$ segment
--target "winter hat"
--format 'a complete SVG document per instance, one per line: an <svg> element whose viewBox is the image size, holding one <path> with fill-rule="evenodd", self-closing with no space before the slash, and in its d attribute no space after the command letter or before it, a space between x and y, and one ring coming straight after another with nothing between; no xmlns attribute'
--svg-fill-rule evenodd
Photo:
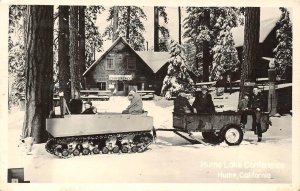
<svg viewBox="0 0 300 191"><path fill-rule="evenodd" d="M205 89L208 90L208 87L205 85L204 84L201 88L201 90Z"/></svg>
<svg viewBox="0 0 300 191"><path fill-rule="evenodd" d="M130 96L134 95L135 92L132 90L127 94Z"/></svg>

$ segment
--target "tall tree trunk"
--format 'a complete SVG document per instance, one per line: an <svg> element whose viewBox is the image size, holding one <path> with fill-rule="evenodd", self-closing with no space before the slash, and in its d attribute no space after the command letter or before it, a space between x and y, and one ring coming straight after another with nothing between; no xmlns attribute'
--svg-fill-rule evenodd
<svg viewBox="0 0 300 191"><path fill-rule="evenodd" d="M154 52L159 52L159 14L158 7L155 6L154 9Z"/></svg>
<svg viewBox="0 0 300 191"><path fill-rule="evenodd" d="M208 82L209 80L209 74L210 58L210 52L209 43L208 41L204 41L203 44L203 82ZM210 28L210 11L209 9L205 9L204 12L203 25L207 27L208 28Z"/></svg>
<svg viewBox="0 0 300 191"><path fill-rule="evenodd" d="M260 8L258 7L249 7L245 8L245 22L244 37L243 56L243 60L242 64L241 69L240 100L244 95L245 93L250 91L250 90L249 86L244 86L245 82L254 82L256 81L255 72L255 64L257 61L257 54L259 43L260 20Z"/></svg>
<svg viewBox="0 0 300 191"><path fill-rule="evenodd" d="M179 36L179 41L178 41L180 45L181 43L181 26L182 28L181 23L181 7L178 7L178 18L179 24L178 29L179 33L178 36L179 34L178 38Z"/></svg>
<svg viewBox="0 0 300 191"><path fill-rule="evenodd" d="M46 133L45 129L46 125L46 119L52 109L53 85L53 22L53 6L34 6L28 6L26 18L26 31L25 29L26 40L25 44L26 48L26 56L25 60L26 66L26 88L25 111L25 115L22 132L22 138L33 137L36 143L40 143L46 141Z"/></svg>
<svg viewBox="0 0 300 191"><path fill-rule="evenodd" d="M129 44L129 42L130 38L129 40L130 36L130 21L131 7L129 6L127 6L127 25L126 36L126 40Z"/></svg>
<svg viewBox="0 0 300 191"><path fill-rule="evenodd" d="M85 87L84 79L83 77L83 73L84 73L86 69L85 62L85 26L85 6L81 6L80 5L78 14L79 26L79 46L78 57L79 63L78 63L80 67L80 75L81 83L84 89Z"/></svg>
<svg viewBox="0 0 300 191"><path fill-rule="evenodd" d="M58 45L58 61L59 71L58 75L59 81L59 91L65 92L64 93L64 97L68 103L71 97L71 93L69 81L70 79L70 72L69 41L69 6L59 6L59 26Z"/></svg>
<svg viewBox="0 0 300 191"><path fill-rule="evenodd" d="M70 46L69 50L70 60L70 66L71 86L71 98L75 99L78 92L80 91L80 78L81 80L80 71L80 65L78 61L78 7L74 6L70 6Z"/></svg>
<svg viewBox="0 0 300 191"><path fill-rule="evenodd" d="M117 38L118 21L118 6L114 6L113 9L114 9L113 12L114 10L113 17L113 29L112 34L113 32L112 41L113 43Z"/></svg>

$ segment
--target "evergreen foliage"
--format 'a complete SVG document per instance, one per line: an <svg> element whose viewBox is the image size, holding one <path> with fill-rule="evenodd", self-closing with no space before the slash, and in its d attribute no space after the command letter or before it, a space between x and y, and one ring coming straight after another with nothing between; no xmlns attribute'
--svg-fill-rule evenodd
<svg viewBox="0 0 300 191"><path fill-rule="evenodd" d="M164 95L168 96L172 95L177 94L179 90L192 91L194 83L190 76L188 72L188 67L185 62L186 59L184 55L184 49L181 45L174 41L171 42L170 53L171 55L167 63L169 64L167 74L165 78L164 77L163 86L161 92Z"/></svg>
<svg viewBox="0 0 300 191"><path fill-rule="evenodd" d="M122 37L127 40L130 45L133 49L137 51L141 51L145 49L145 39L143 35L145 31L145 29L144 25L142 21L147 19L147 18L142 8L135 6L130 6L130 16L128 20L128 11L127 6L119 6L118 9L118 28L116 32L117 36ZM108 26L107 26L105 30L104 35L105 36L110 40L112 39L113 33L113 29L112 24ZM107 21L112 21L114 13L114 10L112 6L109 10L109 15ZM128 28L129 30L129 39L126 39L126 34Z"/></svg>
<svg viewBox="0 0 300 191"><path fill-rule="evenodd" d="M168 24L168 19L169 21L165 8L167 7L161 7L163 6L159 7L158 8L158 12L160 17L163 18L163 25L159 24L158 29L161 35L161 38L159 38L159 51L166 52L168 51L170 44L169 45L168 40L170 36L168 28L167 29L165 25Z"/></svg>
<svg viewBox="0 0 300 191"><path fill-rule="evenodd" d="M190 59L188 64L192 67L194 72L197 76L202 75L203 77L203 46L204 42L208 42L210 49L210 55L212 59L212 64L210 68L210 75L211 79L216 79L221 74L229 70L235 70L238 63L237 51L235 50L231 32L230 31L232 28L242 24L242 20L241 13L240 9L235 7L213 7L209 8L203 7L187 7L186 11L188 15L184 20L184 27L185 31L182 37L186 38L186 44L191 44L195 47L190 49L194 50L188 53L187 57L191 58ZM209 10L210 14L210 19L208 27L204 24L204 12Z"/></svg>
<svg viewBox="0 0 300 191"><path fill-rule="evenodd" d="M288 67L292 68L292 57L293 59L292 50L292 22L291 22L288 10L285 8L281 7L280 9L282 13L281 12L281 17L278 23L279 27L279 28L276 32L276 36L278 43L275 49L274 48L275 58L275 65L277 72L278 77L282 78L286 78L287 76L286 71Z"/></svg>

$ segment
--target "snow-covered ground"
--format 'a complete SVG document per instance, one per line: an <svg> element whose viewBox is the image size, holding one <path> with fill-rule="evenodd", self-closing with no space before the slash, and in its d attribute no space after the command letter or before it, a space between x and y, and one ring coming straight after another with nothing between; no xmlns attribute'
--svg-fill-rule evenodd
<svg viewBox="0 0 300 191"><path fill-rule="evenodd" d="M210 182L242 182L277 183L286 183L291 182L292 144L292 119L290 115L283 116L279 118L271 118L273 125L263 136L263 141L257 144L257 137L251 132L245 132L244 141L238 146L229 147L224 143L215 146L193 145L171 132L158 132L157 142L149 146L150 149L143 153L129 154L99 155L82 156L66 159L60 159L47 153L44 148L44 144L38 144L34 145L31 155L26 155L22 148L18 146L22 125L24 112L19 111L18 108L14 108L9 114L8 140L9 150L9 167L24 167L25 171L25 179L34 182L72 182L77 183L88 182L92 183L113 182L145 182L149 183L168 182L184 183L189 182L207 183ZM155 99L150 101L144 101L144 109L148 111L148 115L153 116L155 128L172 128L172 119L173 101L168 101L160 97L155 97ZM113 97L108 101L93 102L99 112L121 112L129 103L126 97ZM224 109L233 109L238 96L237 94L230 95L224 95L229 98L219 102L225 104ZM197 137L201 138L201 133L195 133Z"/></svg>

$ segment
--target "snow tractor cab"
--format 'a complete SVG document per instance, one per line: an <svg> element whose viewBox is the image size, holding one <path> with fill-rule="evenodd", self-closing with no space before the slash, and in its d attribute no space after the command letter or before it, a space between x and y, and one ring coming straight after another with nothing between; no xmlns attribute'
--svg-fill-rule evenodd
<svg viewBox="0 0 300 191"><path fill-rule="evenodd" d="M153 117L147 116L147 112L135 115L131 114L112 113L104 112L106 113L86 114L74 114L62 115L57 118L50 118L46 119L46 129L50 136L50 138L47 142L45 147L48 152L57 156L64 158L72 156L95 154L122 153L132 153L145 151L149 145L153 142L153 137L152 133L153 129ZM64 100L61 102L64 107L67 107ZM63 106L61 110L64 111ZM68 112L70 110L66 108Z"/></svg>
<svg viewBox="0 0 300 191"><path fill-rule="evenodd" d="M62 157L76 156L80 155L118 153L127 153L142 152L146 150L153 140L152 132L153 128L153 118L147 115L146 113L141 115L135 115L115 113L100 113L93 115L67 115L63 118L56 118L46 119L46 129L52 138L46 143L46 150L50 153Z"/></svg>

